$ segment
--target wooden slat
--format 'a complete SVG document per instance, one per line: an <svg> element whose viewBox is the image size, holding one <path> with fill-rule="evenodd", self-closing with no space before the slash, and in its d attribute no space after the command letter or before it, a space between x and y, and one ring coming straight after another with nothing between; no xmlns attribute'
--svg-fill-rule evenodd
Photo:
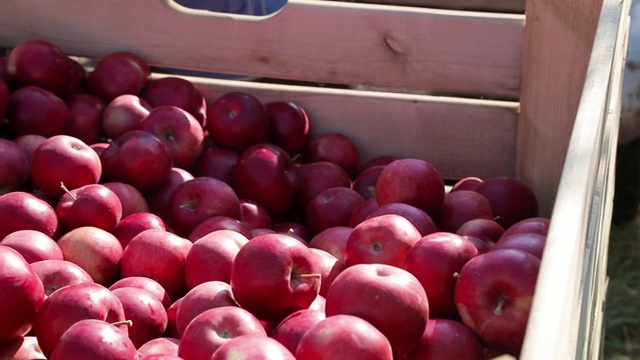
<svg viewBox="0 0 640 360"><path fill-rule="evenodd" d="M524 13L525 9L525 0L355 0L355 2L368 3L387 4L411 6L440 8L445 9L451 9L496 12Z"/></svg>
<svg viewBox="0 0 640 360"><path fill-rule="evenodd" d="M112 51L127 49L135 51L149 62L160 65L212 70L227 73L322 82L488 95L515 98L519 95L524 16L515 14L493 14L308 0L291 0L284 9L268 18L259 20L253 17L227 15L186 9L168 0L104 0L100 1L68 0L49 1L31 0L2 0L0 4L0 44L9 46L33 37L49 39L69 53L90 56L102 56Z"/></svg>
<svg viewBox="0 0 640 360"><path fill-rule="evenodd" d="M232 91L244 91L255 95L264 102L284 100L294 101L306 110L312 123L312 136L337 131L347 134L354 140L362 154L363 161L379 155L391 154L403 157L416 157L430 161L444 176L451 178L470 176L488 177L515 174L515 156L518 103L514 102L466 99L405 94L267 84L240 81L190 78L211 102L222 94Z"/></svg>

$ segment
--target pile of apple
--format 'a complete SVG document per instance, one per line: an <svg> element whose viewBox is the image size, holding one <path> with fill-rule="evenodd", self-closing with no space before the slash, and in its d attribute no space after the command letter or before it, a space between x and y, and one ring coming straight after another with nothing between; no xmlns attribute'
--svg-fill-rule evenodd
<svg viewBox="0 0 640 360"><path fill-rule="evenodd" d="M362 159L354 142L347 135L333 132L312 137L310 118L301 106L286 100L264 103L249 93L233 92L207 99L193 83L177 76L151 76L150 66L132 52L115 52L87 67L49 42L35 38L13 47L1 61L0 74L0 210L0 359L448 359L482 359L505 353L518 356L523 340L550 219L539 216L536 197L527 185L513 177L460 179L448 190L439 171L426 160L391 156Z"/></svg>

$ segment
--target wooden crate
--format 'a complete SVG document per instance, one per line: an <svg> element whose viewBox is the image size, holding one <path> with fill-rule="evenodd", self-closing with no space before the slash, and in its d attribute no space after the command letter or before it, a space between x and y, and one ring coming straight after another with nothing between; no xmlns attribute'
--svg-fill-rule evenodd
<svg viewBox="0 0 640 360"><path fill-rule="evenodd" d="M168 0L96 0L89 2L78 0L3 0L0 4L0 46L10 47L30 38L48 39L70 54L96 58L118 50L133 51L157 67L235 74L251 77L296 81L298 86L272 82L251 82L199 77L189 78L211 99L231 90L249 91L265 101L287 99L301 104L312 118L314 135L337 130L352 136L366 159L383 154L417 157L430 161L448 178L454 179L466 176L518 176L532 187L540 200L542 214L552 219L521 359L584 359L597 357L601 347L603 306L606 284L606 255L612 204L613 169L620 105L621 76L626 46L630 0L527 0L526 11L465 11L427 7L305 0L290 0L282 11L263 18L202 12L184 8ZM305 86L306 82L344 85L339 87Z"/></svg>

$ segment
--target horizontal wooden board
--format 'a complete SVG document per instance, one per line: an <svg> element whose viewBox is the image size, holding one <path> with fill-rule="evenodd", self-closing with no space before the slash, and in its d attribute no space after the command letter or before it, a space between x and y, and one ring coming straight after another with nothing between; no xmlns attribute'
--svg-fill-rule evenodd
<svg viewBox="0 0 640 360"><path fill-rule="evenodd" d="M30 38L45 38L60 46L65 52L84 56L99 57L116 50L132 50L153 64L252 76L418 90L515 98L519 96L524 15L453 11L407 7L306 0L292 0L279 12L265 18L232 15L187 9L167 0L132 1L128 0L95 0L88 3L82 0L41 1L37 0L2 0L0 4L0 46L11 46Z"/></svg>
<svg viewBox="0 0 640 360"><path fill-rule="evenodd" d="M342 132L351 137L361 151L363 162L375 156L390 154L403 157L416 157L430 161L445 177L456 178L467 176L489 177L515 175L515 144L519 103L514 102L482 100L364 91L267 84L240 81L207 79L185 77L196 84L210 102L223 94L232 91L244 91L255 95L264 102L287 100L297 103L306 110L311 121L313 136L329 132Z"/></svg>

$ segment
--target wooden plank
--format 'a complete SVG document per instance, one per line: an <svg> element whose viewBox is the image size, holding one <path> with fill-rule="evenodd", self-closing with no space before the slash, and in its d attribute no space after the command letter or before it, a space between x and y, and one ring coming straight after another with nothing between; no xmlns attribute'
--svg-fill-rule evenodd
<svg viewBox="0 0 640 360"><path fill-rule="evenodd" d="M188 9L167 0L134 1L126 0L94 0L89 5L83 0L40 1L36 0L2 0L0 4L0 45L11 46L26 39L37 37L51 40L68 53L99 57L116 50L133 50L153 64L255 76L333 83L472 94L515 98L519 95L524 14L495 14L309 0L291 0L281 11L266 18L228 15Z"/></svg>
<svg viewBox="0 0 640 360"><path fill-rule="evenodd" d="M466 176L493 177L515 175L515 156L518 102L465 99L419 95L284 85L266 84L240 81L194 78L186 77L204 93L209 102L225 93L235 91L244 91L255 95L264 102L286 100L295 102L305 109L312 122L312 136L339 130L352 138L361 152L363 161L376 156L390 154L403 157L418 157L429 161L447 178L460 178Z"/></svg>
<svg viewBox="0 0 640 360"><path fill-rule="evenodd" d="M365 0L356 0L354 2L399 5L408 6L429 7L445 9L497 12L522 13L525 12L525 0Z"/></svg>

